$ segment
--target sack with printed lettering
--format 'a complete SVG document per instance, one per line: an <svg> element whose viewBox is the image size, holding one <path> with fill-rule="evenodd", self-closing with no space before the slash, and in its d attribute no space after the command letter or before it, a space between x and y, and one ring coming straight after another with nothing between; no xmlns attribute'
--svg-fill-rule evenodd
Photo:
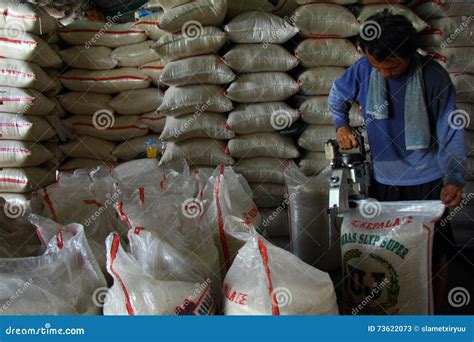
<svg viewBox="0 0 474 342"><path fill-rule="evenodd" d="M435 221L439 220L446 207L439 201L378 202L370 199L359 202L357 207L344 214L341 231L341 244L344 278L344 306L348 313L377 315L427 315L433 313L433 301L431 279L432 245Z"/></svg>

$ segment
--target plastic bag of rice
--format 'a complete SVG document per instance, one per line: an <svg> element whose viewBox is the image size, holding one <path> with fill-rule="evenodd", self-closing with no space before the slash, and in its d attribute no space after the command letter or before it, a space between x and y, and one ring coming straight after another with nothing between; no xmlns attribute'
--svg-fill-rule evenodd
<svg viewBox="0 0 474 342"><path fill-rule="evenodd" d="M39 6L31 3L23 3L17 0L5 0L0 2L0 27L18 31L25 31L41 35L55 31L57 27L57 21Z"/></svg>
<svg viewBox="0 0 474 342"><path fill-rule="evenodd" d="M64 62L69 66L73 68L96 70L109 70L115 68L119 62L111 57L112 49L107 47L94 47L86 48L83 46L74 46L60 51L59 53Z"/></svg>
<svg viewBox="0 0 474 342"><path fill-rule="evenodd" d="M285 137L277 133L256 133L252 134L248 134L239 136L229 141L228 148L231 157L240 158L267 157L271 157L285 159L293 159L299 157L299 152L291 138Z"/></svg>
<svg viewBox="0 0 474 342"><path fill-rule="evenodd" d="M299 107L299 112L304 122L313 125L332 125L332 114L329 109L327 96L307 96L303 98L303 99ZM364 121L363 115L359 111L359 107L354 104L351 107L349 114L350 124L352 126L358 126L363 125Z"/></svg>
<svg viewBox="0 0 474 342"><path fill-rule="evenodd" d="M149 63L147 63L139 67L139 70L144 74L151 78L153 84L158 87L160 86L160 77L166 63L162 60L160 59Z"/></svg>
<svg viewBox="0 0 474 342"><path fill-rule="evenodd" d="M301 83L301 90L303 94L308 95L328 95L332 87L334 81L343 75L346 69L343 67L317 67L308 69L300 74L297 81Z"/></svg>
<svg viewBox="0 0 474 342"><path fill-rule="evenodd" d="M47 140L55 136L56 132L46 120L41 117L32 115L22 115L7 113L0 113L0 127L2 127L2 131L0 133L0 140L6 139L7 140L36 141L42 141Z"/></svg>
<svg viewBox="0 0 474 342"><path fill-rule="evenodd" d="M233 263L224 280L224 315L339 315L334 286L328 274L306 264L292 254L273 245L255 233L239 251Z"/></svg>
<svg viewBox="0 0 474 342"><path fill-rule="evenodd" d="M430 28L420 33L420 40L421 46L440 46L445 48L449 45L451 47L467 46L471 45L471 38L474 34L474 24L472 20L468 21L465 16L458 16L456 17L451 17L429 20Z"/></svg>
<svg viewBox="0 0 474 342"><path fill-rule="evenodd" d="M42 167L10 168L0 168L0 192L23 193L28 193L44 187L55 181L56 177L56 172L44 166Z"/></svg>
<svg viewBox="0 0 474 342"><path fill-rule="evenodd" d="M449 47L445 48L439 47L426 47L426 51L446 69L450 73L465 73L470 74L474 73L474 61L472 60L472 56L474 53L474 47L471 46L467 47Z"/></svg>
<svg viewBox="0 0 474 342"><path fill-rule="evenodd" d="M40 143L9 140L0 140L0 167L22 167L37 166L54 157L51 151L50 151Z"/></svg>
<svg viewBox="0 0 474 342"><path fill-rule="evenodd" d="M0 111L5 112L26 115L33 115L42 116L50 113L53 109L55 104L48 98L39 92L33 89L16 88L7 86L0 86Z"/></svg>
<svg viewBox="0 0 474 342"><path fill-rule="evenodd" d="M116 144L112 142L98 138L89 136L79 136L74 139L68 141L59 145L60 151L66 156L77 158L84 158L95 159L105 161L117 161L112 155L113 150L114 151Z"/></svg>
<svg viewBox="0 0 474 342"><path fill-rule="evenodd" d="M302 159L300 160L298 165L301 171L307 176L315 176L322 172L328 165L328 160L327 160L324 152L311 152L307 151L304 155Z"/></svg>
<svg viewBox="0 0 474 342"><path fill-rule="evenodd" d="M155 61L160 59L160 57L153 48L156 42L152 40L147 40L139 43L123 46L118 47L113 50L111 54L111 58L118 61L118 67L138 67L142 65L150 62Z"/></svg>
<svg viewBox="0 0 474 342"><path fill-rule="evenodd" d="M146 113L157 110L160 105L161 105L163 97L163 92L156 88L144 88L146 89L129 90L121 93L114 97L109 103L109 105L116 113L124 115L137 115Z"/></svg>
<svg viewBox="0 0 474 342"><path fill-rule="evenodd" d="M0 86L4 86L20 88L32 88L41 92L45 92L49 90L53 87L53 82L50 78L37 64L19 60L4 58L0 58Z"/></svg>
<svg viewBox="0 0 474 342"><path fill-rule="evenodd" d="M67 92L67 93L56 96L62 107L68 112L72 114L81 115L93 115L97 112L101 110L105 112L113 112L113 109L109 105L109 104L113 97L108 94L101 94L89 92Z"/></svg>
<svg viewBox="0 0 474 342"><path fill-rule="evenodd" d="M295 51L295 56L300 60L302 67L309 68L323 66L335 66L348 67L355 63L362 55L357 49L353 43L346 39L306 39L298 45Z"/></svg>
<svg viewBox="0 0 474 342"><path fill-rule="evenodd" d="M428 1L418 1L413 4L412 8L415 13L421 18L425 20L436 18L452 17L457 16L462 16L468 13L473 13L474 5L468 1L463 0L459 1L456 0L452 1L426 0Z"/></svg>
<svg viewBox="0 0 474 342"><path fill-rule="evenodd" d="M253 195L253 199L258 208L272 208L281 206L285 199L285 185L280 183L249 183L250 188L252 189Z"/></svg>
<svg viewBox="0 0 474 342"><path fill-rule="evenodd" d="M378 202L369 199L358 202L358 207L343 214L341 233L341 243L344 278L344 298L346 309L352 313L394 315L428 315L433 313L433 304L431 278L432 246L435 220L439 220L446 207L439 201Z"/></svg>
<svg viewBox="0 0 474 342"><path fill-rule="evenodd" d="M147 126L152 131L156 133L162 133L166 123L166 119L167 117L163 115L156 111L151 111L153 112L146 113L141 115L139 119L141 123Z"/></svg>
<svg viewBox="0 0 474 342"><path fill-rule="evenodd" d="M163 12L155 12L140 18L139 20L134 22L133 26L140 29L145 30L149 38L155 41L159 40L163 36L168 33L159 28L160 21L161 15L162 17Z"/></svg>

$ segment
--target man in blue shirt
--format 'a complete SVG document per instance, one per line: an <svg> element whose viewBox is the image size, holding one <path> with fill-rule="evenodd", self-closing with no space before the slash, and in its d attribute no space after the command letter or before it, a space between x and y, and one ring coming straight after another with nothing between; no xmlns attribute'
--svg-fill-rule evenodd
<svg viewBox="0 0 474 342"><path fill-rule="evenodd" d="M350 126L348 113L352 103L356 102L362 107L373 163L373 176L371 196L381 201L428 200L440 199L448 207L455 207L462 201L466 152L463 127L456 126L456 107L455 92L448 73L435 61L418 55L417 34L411 23L402 16L391 14L387 10L368 19L364 25L373 25L376 36L368 37L362 34L360 44L366 55L347 70L343 76L334 82L329 98L329 105L337 131L337 140L342 150L357 147L357 142ZM433 245L433 281L435 309L442 303L447 285L447 265L456 252L452 229L447 220L447 224L436 224Z"/></svg>

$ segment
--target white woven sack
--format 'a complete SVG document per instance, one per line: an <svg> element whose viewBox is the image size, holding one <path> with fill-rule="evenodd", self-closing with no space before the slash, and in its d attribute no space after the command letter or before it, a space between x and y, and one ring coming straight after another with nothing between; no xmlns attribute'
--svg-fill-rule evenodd
<svg viewBox="0 0 474 342"><path fill-rule="evenodd" d="M299 157L299 153L292 139L283 136L278 133L253 133L255 134L250 134L239 136L229 141L228 148L231 156L237 158L269 157L285 159L293 159Z"/></svg>
<svg viewBox="0 0 474 342"><path fill-rule="evenodd" d="M218 112L228 112L233 108L232 101L224 96L224 90L220 87L216 85L187 85L189 86L175 87L170 87L165 93L163 101L159 108L159 112L164 115L171 116L176 116L193 113L201 113L205 111Z"/></svg>
<svg viewBox="0 0 474 342"><path fill-rule="evenodd" d="M200 30L204 26L220 26L222 23L226 14L227 6L227 0L195 0L195 1L176 7L165 12L160 19L160 29L169 32L185 32L189 35L194 35L196 30Z"/></svg>
<svg viewBox="0 0 474 342"><path fill-rule="evenodd" d="M426 50L430 53L435 53L434 57L448 72L453 73L474 73L474 61L472 57L474 53L474 46L472 47L450 47L446 48L436 47L426 47Z"/></svg>
<svg viewBox="0 0 474 342"><path fill-rule="evenodd" d="M56 67L60 66L62 62L61 59L54 50L37 35L16 30L14 29L0 29L0 47L3 57L16 59L33 62L42 67Z"/></svg>
<svg viewBox="0 0 474 342"><path fill-rule="evenodd" d="M226 84L232 82L235 78L235 76L231 69L224 64L221 59L214 55L208 55L204 56L200 56L192 57L168 63L161 74L160 79L161 82L169 86L178 86L196 84Z"/></svg>
<svg viewBox="0 0 474 342"><path fill-rule="evenodd" d="M224 142L205 138L197 138L175 143L168 143L165 152L160 162L160 165L164 165L184 159L191 166L197 165L212 166L216 166L221 164L228 165L233 165L234 163L233 159L226 154L226 147Z"/></svg>
<svg viewBox="0 0 474 342"><path fill-rule="evenodd" d="M139 67L139 70L150 78L152 82L155 86L160 86L160 77L166 63L163 60L159 59L159 60L148 63L145 64Z"/></svg>
<svg viewBox="0 0 474 342"><path fill-rule="evenodd" d="M57 21L38 6L30 3L21 3L17 0L5 0L0 3L0 28L4 28L12 30L25 31L41 35L53 32L57 27Z"/></svg>
<svg viewBox="0 0 474 342"><path fill-rule="evenodd" d="M318 152L324 152L324 144L330 139L335 139L336 135L336 128L332 125L310 125L304 130L302 134L298 140L298 145L309 151Z"/></svg>
<svg viewBox="0 0 474 342"><path fill-rule="evenodd" d="M0 111L24 115L33 115L42 116L50 113L54 107L54 103L39 92L33 89L13 88L15 87L0 86Z"/></svg>
<svg viewBox="0 0 474 342"><path fill-rule="evenodd" d="M151 111L153 112L142 114L140 117L140 122L150 128L150 130L156 133L160 133L164 131L163 130L165 126L166 119L167 117L163 115L156 111Z"/></svg>
<svg viewBox="0 0 474 342"><path fill-rule="evenodd" d="M112 49L107 47L95 46L87 48L83 46L74 46L60 51L60 56L67 65L73 68L96 70L109 70L115 68L119 62L111 57Z"/></svg>
<svg viewBox="0 0 474 342"><path fill-rule="evenodd" d="M115 143L98 138L87 136L79 136L74 139L68 141L59 145L60 151L66 156L76 158L85 158L101 160L106 161L116 161L116 159L111 155L117 145Z"/></svg>
<svg viewBox="0 0 474 342"><path fill-rule="evenodd" d="M234 167L235 172L240 174L250 183L263 183L267 182L272 183L285 183L283 172L284 174L285 166L287 160L283 159L263 157L258 157L256 158L248 158L237 161Z"/></svg>
<svg viewBox="0 0 474 342"><path fill-rule="evenodd" d="M154 61L159 60L160 56L157 54L153 48L156 42L152 40L148 40L143 42L119 47L115 48L111 54L111 58L118 61L118 66L123 67L138 67L144 64Z"/></svg>
<svg viewBox="0 0 474 342"><path fill-rule="evenodd" d="M144 88L146 89L130 90L121 93L116 96L109 102L109 106L119 114L128 115L136 115L146 113L157 110L162 103L163 95L162 91L156 88Z"/></svg>
<svg viewBox="0 0 474 342"><path fill-rule="evenodd" d="M374 4L372 5L363 6L361 11L357 19L361 22L363 22L371 16L382 12L387 9L394 15L400 15L404 16L407 20L411 22L413 26L418 32L422 31L428 27L428 24L421 19L410 9L402 5L394 4Z"/></svg>
<svg viewBox="0 0 474 342"><path fill-rule="evenodd" d="M295 11L292 16L295 26L299 29L301 34L305 37L318 38L341 38L354 36L358 34L359 28L359 24L353 14L346 8L342 6L334 4L322 4L317 3L301 6Z"/></svg>
<svg viewBox="0 0 474 342"><path fill-rule="evenodd" d="M335 66L348 67L355 63L362 55L357 50L353 43L346 39L306 39L298 45L295 51L295 55L299 59L302 66L309 68L323 66Z"/></svg>
<svg viewBox="0 0 474 342"><path fill-rule="evenodd" d="M420 34L420 40L421 46L439 46L442 48L450 47L469 46L473 45L472 42L472 36L474 36L474 25L473 20L469 20L464 16L458 16L456 17L449 17L430 20L428 22L430 29L426 30Z"/></svg>
<svg viewBox="0 0 474 342"><path fill-rule="evenodd" d="M183 33L177 34L169 34L162 37L155 46L155 49L162 58L169 61L194 56L214 53L224 45L227 39L226 34L216 27L208 26L201 29L194 35L187 35Z"/></svg>
<svg viewBox="0 0 474 342"><path fill-rule="evenodd" d="M238 44L225 54L223 58L224 62L235 71L240 73L251 72L278 71L285 72L295 68L298 64L298 59L280 45L272 44L265 45L259 44Z"/></svg>
<svg viewBox="0 0 474 342"><path fill-rule="evenodd" d="M58 95L57 98L64 109L68 112L72 114L83 115L92 115L101 110L111 112L114 110L107 104L112 100L112 96L107 94L101 94L89 92L69 92L64 94Z"/></svg>
<svg viewBox="0 0 474 342"><path fill-rule="evenodd" d="M299 107L299 111L304 122L313 125L332 125L332 114L328 106L328 96L309 96L305 97L303 101ZM361 126L364 122L364 118L357 105L353 104L351 107L349 114L350 124L352 126Z"/></svg>
<svg viewBox="0 0 474 342"><path fill-rule="evenodd" d="M160 20L163 13L161 12L156 12L141 18L133 24L133 27L146 31L148 38L156 41L158 40L167 33L159 28Z"/></svg>
<svg viewBox="0 0 474 342"><path fill-rule="evenodd" d="M244 74L230 85L226 92L226 96L232 100L237 102L244 103L283 101L294 95L298 92L300 87L298 83L286 73L278 72L263 72L259 73Z"/></svg>
<svg viewBox="0 0 474 342"><path fill-rule="evenodd" d="M1 130L0 135L0 139L28 141L42 141L47 140L56 135L56 132L46 120L38 116L28 115L22 115L0 112L0 124Z"/></svg>
<svg viewBox="0 0 474 342"><path fill-rule="evenodd" d="M226 122L226 117L223 113L204 112L199 114L194 114L182 115L178 117L167 117L165 126L163 132L160 137L161 140L173 142L196 138L210 138L220 140L227 140L234 137L234 133L228 126Z"/></svg>
<svg viewBox="0 0 474 342"><path fill-rule="evenodd" d="M421 1L415 2L412 8L417 15L421 18L425 20L436 18L452 17L457 16L462 16L473 12L474 8L473 4L467 1L446 1L431 0L427 1Z"/></svg>
<svg viewBox="0 0 474 342"><path fill-rule="evenodd" d="M28 193L44 187L55 181L56 177L56 173L48 168L42 167L28 167L24 168L0 168L0 192L21 193Z"/></svg>
<svg viewBox="0 0 474 342"><path fill-rule="evenodd" d="M14 59L0 58L0 86L5 86L21 88L31 88L43 92L50 90L53 86L53 82L39 66L33 63Z"/></svg>
<svg viewBox="0 0 474 342"><path fill-rule="evenodd" d="M151 82L150 78L135 68L122 68L118 69L101 71L95 71L79 69L73 69L61 75L59 78L63 86L73 91L90 92L109 94L119 93L127 90L148 88Z"/></svg>
<svg viewBox="0 0 474 342"><path fill-rule="evenodd" d="M10 140L0 140L0 167L24 167L37 166L54 157L54 155L46 148L42 144L33 142L26 142Z"/></svg>
<svg viewBox="0 0 474 342"><path fill-rule="evenodd" d="M253 193L253 199L258 208L272 208L281 206L285 199L285 185L278 183L249 183Z"/></svg>
<svg viewBox="0 0 474 342"><path fill-rule="evenodd" d="M329 161L327 160L324 152L310 152L308 151L300 161L298 165L301 171L307 176L315 176L322 172L329 164Z"/></svg>
<svg viewBox="0 0 474 342"><path fill-rule="evenodd" d="M246 134L262 132L272 132L290 127L300 116L297 110L294 109L284 102L265 102L267 103L249 104L239 104L229 115L227 123L232 130L238 134Z"/></svg>
<svg viewBox="0 0 474 342"><path fill-rule="evenodd" d="M233 19L226 25L224 26L224 30L228 33L230 40L236 43L250 43L283 44L298 33L298 29L289 22L273 14L259 11L247 12L239 15Z"/></svg>
<svg viewBox="0 0 474 342"><path fill-rule="evenodd" d="M159 141L159 135L147 135L145 136L131 139L120 144L113 150L113 157L117 159L126 161L135 159L140 158L146 158L146 144L149 139L154 140L155 142Z"/></svg>
<svg viewBox="0 0 474 342"><path fill-rule="evenodd" d="M108 167L112 167L113 163L110 161L102 161L97 159L85 158L71 158L64 163L59 167L59 171L63 172L67 172L69 173L74 172L77 170L84 169L91 170L101 166Z"/></svg>
<svg viewBox="0 0 474 342"><path fill-rule="evenodd" d="M318 67L316 68L308 69L299 75L298 80L301 84L301 91L306 95L328 95L332 87L334 81L343 75L346 69L342 67Z"/></svg>
<svg viewBox="0 0 474 342"><path fill-rule="evenodd" d="M101 112L97 115L92 116L80 115L75 115L63 120L62 120L65 125L72 128L77 135L86 135L104 139L110 141L123 141L128 139L145 135L148 133L148 127L141 123L138 116L132 115L120 116L105 112Z"/></svg>
<svg viewBox="0 0 474 342"><path fill-rule="evenodd" d="M86 47L95 46L104 46L114 48L119 46L128 45L145 41L147 37L146 31L139 29L133 27L133 23L119 24L115 24L111 22L104 23L88 21L78 21L58 30L60 37L67 43L71 45L85 45Z"/></svg>

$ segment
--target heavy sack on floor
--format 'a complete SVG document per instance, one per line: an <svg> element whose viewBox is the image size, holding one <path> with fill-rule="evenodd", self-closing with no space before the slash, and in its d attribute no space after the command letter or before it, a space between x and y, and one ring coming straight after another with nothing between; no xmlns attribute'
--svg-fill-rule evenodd
<svg viewBox="0 0 474 342"><path fill-rule="evenodd" d="M287 189L286 200L290 221L291 244L290 248L294 254L302 260L324 271L332 271L340 268L340 259L339 232L335 225L329 226L329 220L327 211L329 199L329 180L332 170L327 166L317 177L306 177L293 162L285 171L285 176Z"/></svg>
<svg viewBox="0 0 474 342"><path fill-rule="evenodd" d="M167 116L165 126L160 138L163 141L168 141L173 142L196 138L210 138L220 140L227 140L233 138L235 134L229 127L226 122L226 117L223 113L205 112L198 114L194 114L182 115L178 117Z"/></svg>
<svg viewBox="0 0 474 342"><path fill-rule="evenodd" d="M163 92L158 89L149 87L144 89L130 90L121 93L114 97L109 103L109 105L116 113L124 115L137 115L146 113L157 110L161 104L163 99Z"/></svg>
<svg viewBox="0 0 474 342"><path fill-rule="evenodd" d="M7 86L0 86L0 111L5 112L26 115L33 115L42 116L50 113L54 107L54 103L49 99L39 92L33 89L16 88Z"/></svg>
<svg viewBox="0 0 474 342"><path fill-rule="evenodd" d="M473 13L474 5L468 2L448 1L450 0L441 2L437 0L430 0L426 1L419 1L415 3L412 7L415 13L420 17L425 20L436 18L452 17L457 16L461 16L465 15L469 13Z"/></svg>
<svg viewBox="0 0 474 342"><path fill-rule="evenodd" d="M146 149L147 143L150 139L156 142L160 141L159 140L159 135L155 135L151 134L152 135L147 135L142 137L134 138L124 142L115 147L113 151L113 158L126 161L140 158L147 158Z"/></svg>
<svg viewBox="0 0 474 342"><path fill-rule="evenodd" d="M116 94L127 90L148 88L151 82L150 78L135 68L121 68L110 70L98 71L77 69L73 69L61 75L59 79L62 85L72 91L87 92L93 92L107 94Z"/></svg>
<svg viewBox="0 0 474 342"><path fill-rule="evenodd" d="M227 123L230 128L238 134L246 134L264 132L273 132L290 127L300 116L298 111L294 109L284 102L265 102L267 103L247 104L238 104L236 108L228 115Z"/></svg>
<svg viewBox="0 0 474 342"><path fill-rule="evenodd" d="M224 280L224 315L339 315L334 286L328 274L306 264L290 253L271 244L255 233L254 235L240 250Z"/></svg>
<svg viewBox="0 0 474 342"><path fill-rule="evenodd" d="M47 167L43 166L43 167L10 168L0 168L0 192L23 193L32 192L48 185L55 181L56 177L56 172Z"/></svg>
<svg viewBox="0 0 474 342"><path fill-rule="evenodd" d="M226 84L232 82L235 78L235 76L231 69L225 65L220 58L214 55L207 55L205 56L197 56L183 59L166 64L165 68L161 74L160 79L161 82L169 86L179 86L197 84Z"/></svg>
<svg viewBox="0 0 474 342"><path fill-rule="evenodd" d="M216 166L221 164L228 165L233 165L234 161L231 156L228 155L226 151L226 144L222 141L205 138L196 138L174 143L168 143L165 152L160 162L160 165L165 165L183 159L191 166L199 165L208 166Z"/></svg>
<svg viewBox="0 0 474 342"><path fill-rule="evenodd" d="M217 307L211 290L211 279L205 276L201 277L200 270L196 270L187 258L187 252L170 245L151 231L137 229L128 233L131 249L127 253L120 244L120 238L118 234L111 234L106 241L108 273L114 278L114 284L109 290L106 297L104 308L104 315L213 315Z"/></svg>
<svg viewBox="0 0 474 342"><path fill-rule="evenodd" d="M161 16L159 25L160 29L169 32L186 32L186 34L191 36L198 35L197 31L201 30L203 26L220 26L222 23L226 14L227 6L227 0L195 0L195 1L175 7L167 11Z"/></svg>
<svg viewBox="0 0 474 342"><path fill-rule="evenodd" d="M299 30L302 35L306 37L317 38L341 38L354 36L358 34L359 25L354 15L346 8L342 6L334 4L316 4L308 4L300 7L293 13L292 17L294 24Z"/></svg>
<svg viewBox="0 0 474 342"><path fill-rule="evenodd" d="M64 62L69 66L73 68L96 70L109 70L114 68L118 65L118 61L111 57L112 49L107 47L95 46L87 48L83 46L74 46L60 51L59 53Z"/></svg>
<svg viewBox="0 0 474 342"><path fill-rule="evenodd" d="M380 13L387 9L394 15L400 15L406 18L413 26L418 32L422 31L428 27L428 24L418 17L412 10L405 6L396 4L375 4L371 5L363 6L357 18L358 21L363 22L373 15Z"/></svg>
<svg viewBox="0 0 474 342"><path fill-rule="evenodd" d="M248 238L249 231L249 227L240 225L241 221L258 226L261 219L257 208L252 199L252 193L250 188L244 178L233 171L232 168L222 166L217 167L203 190L202 199L204 204L203 217L201 223L213 233L215 244L219 252L220 260L220 270L223 277L230 267L237 252L243 245Z"/></svg>
<svg viewBox="0 0 474 342"><path fill-rule="evenodd" d="M7 113L0 113L0 126L2 130L0 134L0 140L10 140L33 141L42 141L47 140L55 136L56 132L46 120L38 116L30 115L22 115Z"/></svg>
<svg viewBox="0 0 474 342"><path fill-rule="evenodd" d="M144 74L151 78L153 84L158 87L161 86L160 81L160 77L166 63L163 60L159 59L159 60L148 63L145 64L139 67L139 70Z"/></svg>
<svg viewBox="0 0 474 342"><path fill-rule="evenodd" d="M293 159L299 157L299 152L291 138L285 137L277 133L255 133L253 134L241 135L229 141L228 148L231 157L240 158L267 157L271 157L285 159Z"/></svg>
<svg viewBox="0 0 474 342"><path fill-rule="evenodd" d="M66 156L77 158L87 158L113 162L117 160L112 156L112 152L115 150L116 144L103 139L98 138L89 136L77 136L75 139L69 140L59 145L60 151Z"/></svg>
<svg viewBox="0 0 474 342"><path fill-rule="evenodd" d="M100 314L100 308L96 303L94 296L96 290L106 286L106 281L91 251L82 226L78 224L71 224L64 226L32 214L31 219L32 224L37 227L37 233L45 246L45 253L37 257L2 259L0 265L1 302L10 304L4 306L0 314L13 315L41 315L46 313L50 315L95 315ZM21 296L14 297L18 294L18 289L22 289Z"/></svg>
<svg viewBox="0 0 474 342"><path fill-rule="evenodd" d="M40 143L9 140L0 140L0 167L24 167L37 166L54 157L52 153Z"/></svg>
<svg viewBox="0 0 474 342"><path fill-rule="evenodd" d="M149 128L138 119L141 117L134 115L129 115L123 116L113 115L109 112L98 112L100 113L93 116L79 115L75 115L63 120L62 121L66 127L70 127L73 132L77 135L86 135L103 139L110 141L124 141L128 139L145 135L148 133Z"/></svg>
<svg viewBox="0 0 474 342"><path fill-rule="evenodd" d="M57 21L40 7L30 3L21 3L16 0L5 0L0 3L0 27L18 31L25 31L41 35L55 31L57 27Z"/></svg>
<svg viewBox="0 0 474 342"><path fill-rule="evenodd" d="M143 30L145 30L149 38L155 41L159 40L163 36L168 33L159 28L160 21L161 15L162 17L163 12L155 12L140 18L139 20L134 22L133 27Z"/></svg>
<svg viewBox="0 0 474 342"><path fill-rule="evenodd" d="M252 190L253 194L253 199L258 208L271 208L280 206L284 202L286 189L284 184L274 183L250 183L249 185Z"/></svg>
<svg viewBox="0 0 474 342"><path fill-rule="evenodd" d="M47 74L36 64L29 62L14 59L0 58L0 86L4 86L20 88L31 88L43 92L50 90L53 86L53 82Z"/></svg>
<svg viewBox="0 0 474 342"><path fill-rule="evenodd" d="M298 165L301 171L307 176L316 176L328 166L330 162L326 158L324 152L311 152L307 151L304 155L302 159L300 160Z"/></svg>
<svg viewBox="0 0 474 342"><path fill-rule="evenodd" d="M63 28L58 29L58 33L65 42L71 45L85 45L86 47L97 46L104 46L114 48L120 46L133 44L145 41L147 37L146 31L133 27L133 23L119 24L115 24L110 21L106 23L87 21L77 21Z"/></svg>
<svg viewBox="0 0 474 342"><path fill-rule="evenodd" d="M165 93L163 101L158 110L163 115L172 116L176 116L193 113L198 114L206 111L223 113L232 110L233 106L232 101L224 96L224 91L220 86L214 85L187 85L189 86L173 87L168 88Z"/></svg>
<svg viewBox="0 0 474 342"><path fill-rule="evenodd" d="M282 72L261 72L259 73L255 73L243 74L230 85L226 91L226 96L232 100L237 102L244 103L269 102L276 101L283 101L294 95L300 90L300 84L287 74Z"/></svg>
<svg viewBox="0 0 474 342"><path fill-rule="evenodd" d="M288 160L275 158L261 157L242 159L238 160L234 167L235 172L242 175L248 182L255 183L263 183L267 182L274 183L285 183L284 176L284 172L285 166Z"/></svg>
<svg viewBox="0 0 474 342"><path fill-rule="evenodd" d="M327 96L304 96L299 106L299 111L304 122L305 122L311 125L332 125L332 114L329 109ZM360 126L364 124L364 119L362 113L363 112L359 112L359 108L356 104L352 104L349 114L350 124L352 126Z"/></svg>
<svg viewBox="0 0 474 342"><path fill-rule="evenodd" d="M344 300L347 311L358 314L407 315L428 315L433 313L433 303L431 273L432 261L432 245L434 229L434 221L440 218L446 207L439 201L378 202L369 199L359 202L357 207L344 214L341 231L341 243L344 277Z"/></svg>
<svg viewBox="0 0 474 342"><path fill-rule="evenodd" d="M259 11L240 14L224 26L224 30L228 33L230 40L235 43L250 43L283 44L293 37L298 33L298 29L291 24L291 23L276 15Z"/></svg>
<svg viewBox="0 0 474 342"><path fill-rule="evenodd" d="M267 72L274 71L285 72L295 68L298 64L298 59L287 50L280 45L272 44L265 45L259 44L238 44L225 54L222 58L226 64L238 73L257 72Z"/></svg>
<svg viewBox="0 0 474 342"><path fill-rule="evenodd" d="M72 114L81 115L93 115L97 112L103 110L109 112L113 112L113 109L109 106L109 102L114 98L108 94L101 94L89 92L67 92L67 93L56 96L62 107L68 112Z"/></svg>
<svg viewBox="0 0 474 342"><path fill-rule="evenodd" d="M420 33L420 41L422 46L439 46L443 48L448 46L453 47L468 46L472 45L471 38L474 34L474 26L471 20L469 22L465 16L460 16L456 17L451 17L435 19L428 21L430 28Z"/></svg>
<svg viewBox="0 0 474 342"><path fill-rule="evenodd" d="M27 61L36 63L41 67L59 67L62 63L61 59L54 50L37 35L25 32L19 31L18 28L12 28L8 27L5 29L0 29L0 48L2 52L2 57Z"/></svg>
<svg viewBox="0 0 474 342"><path fill-rule="evenodd" d="M118 47L113 50L111 54L111 58L118 61L118 67L138 67L144 64L154 61L159 60L160 56L157 54L153 48L156 42L152 40L148 40L146 41L129 45Z"/></svg>
<svg viewBox="0 0 474 342"><path fill-rule="evenodd" d="M303 67L308 68L323 66L333 66L348 67L354 64L358 59L362 57L353 43L346 39L306 39L298 45L295 51L295 55L299 60Z"/></svg>
<svg viewBox="0 0 474 342"><path fill-rule="evenodd" d="M163 132L165 126L166 120L167 117L163 115L156 111L151 111L153 112L146 113L141 115L139 120L143 124L147 126L152 131L156 133L160 133Z"/></svg>
<svg viewBox="0 0 474 342"><path fill-rule="evenodd" d="M298 81L301 85L301 90L304 95L328 95L332 87L334 81L343 75L346 69L342 67L315 67L307 70L301 73L298 78Z"/></svg>
<svg viewBox="0 0 474 342"><path fill-rule="evenodd" d="M162 37L155 46L155 49L162 58L169 61L176 60L188 57L213 53L220 49L225 43L227 38L226 34L217 27L209 26L201 29L193 35L187 35L182 33L178 34L169 34Z"/></svg>

